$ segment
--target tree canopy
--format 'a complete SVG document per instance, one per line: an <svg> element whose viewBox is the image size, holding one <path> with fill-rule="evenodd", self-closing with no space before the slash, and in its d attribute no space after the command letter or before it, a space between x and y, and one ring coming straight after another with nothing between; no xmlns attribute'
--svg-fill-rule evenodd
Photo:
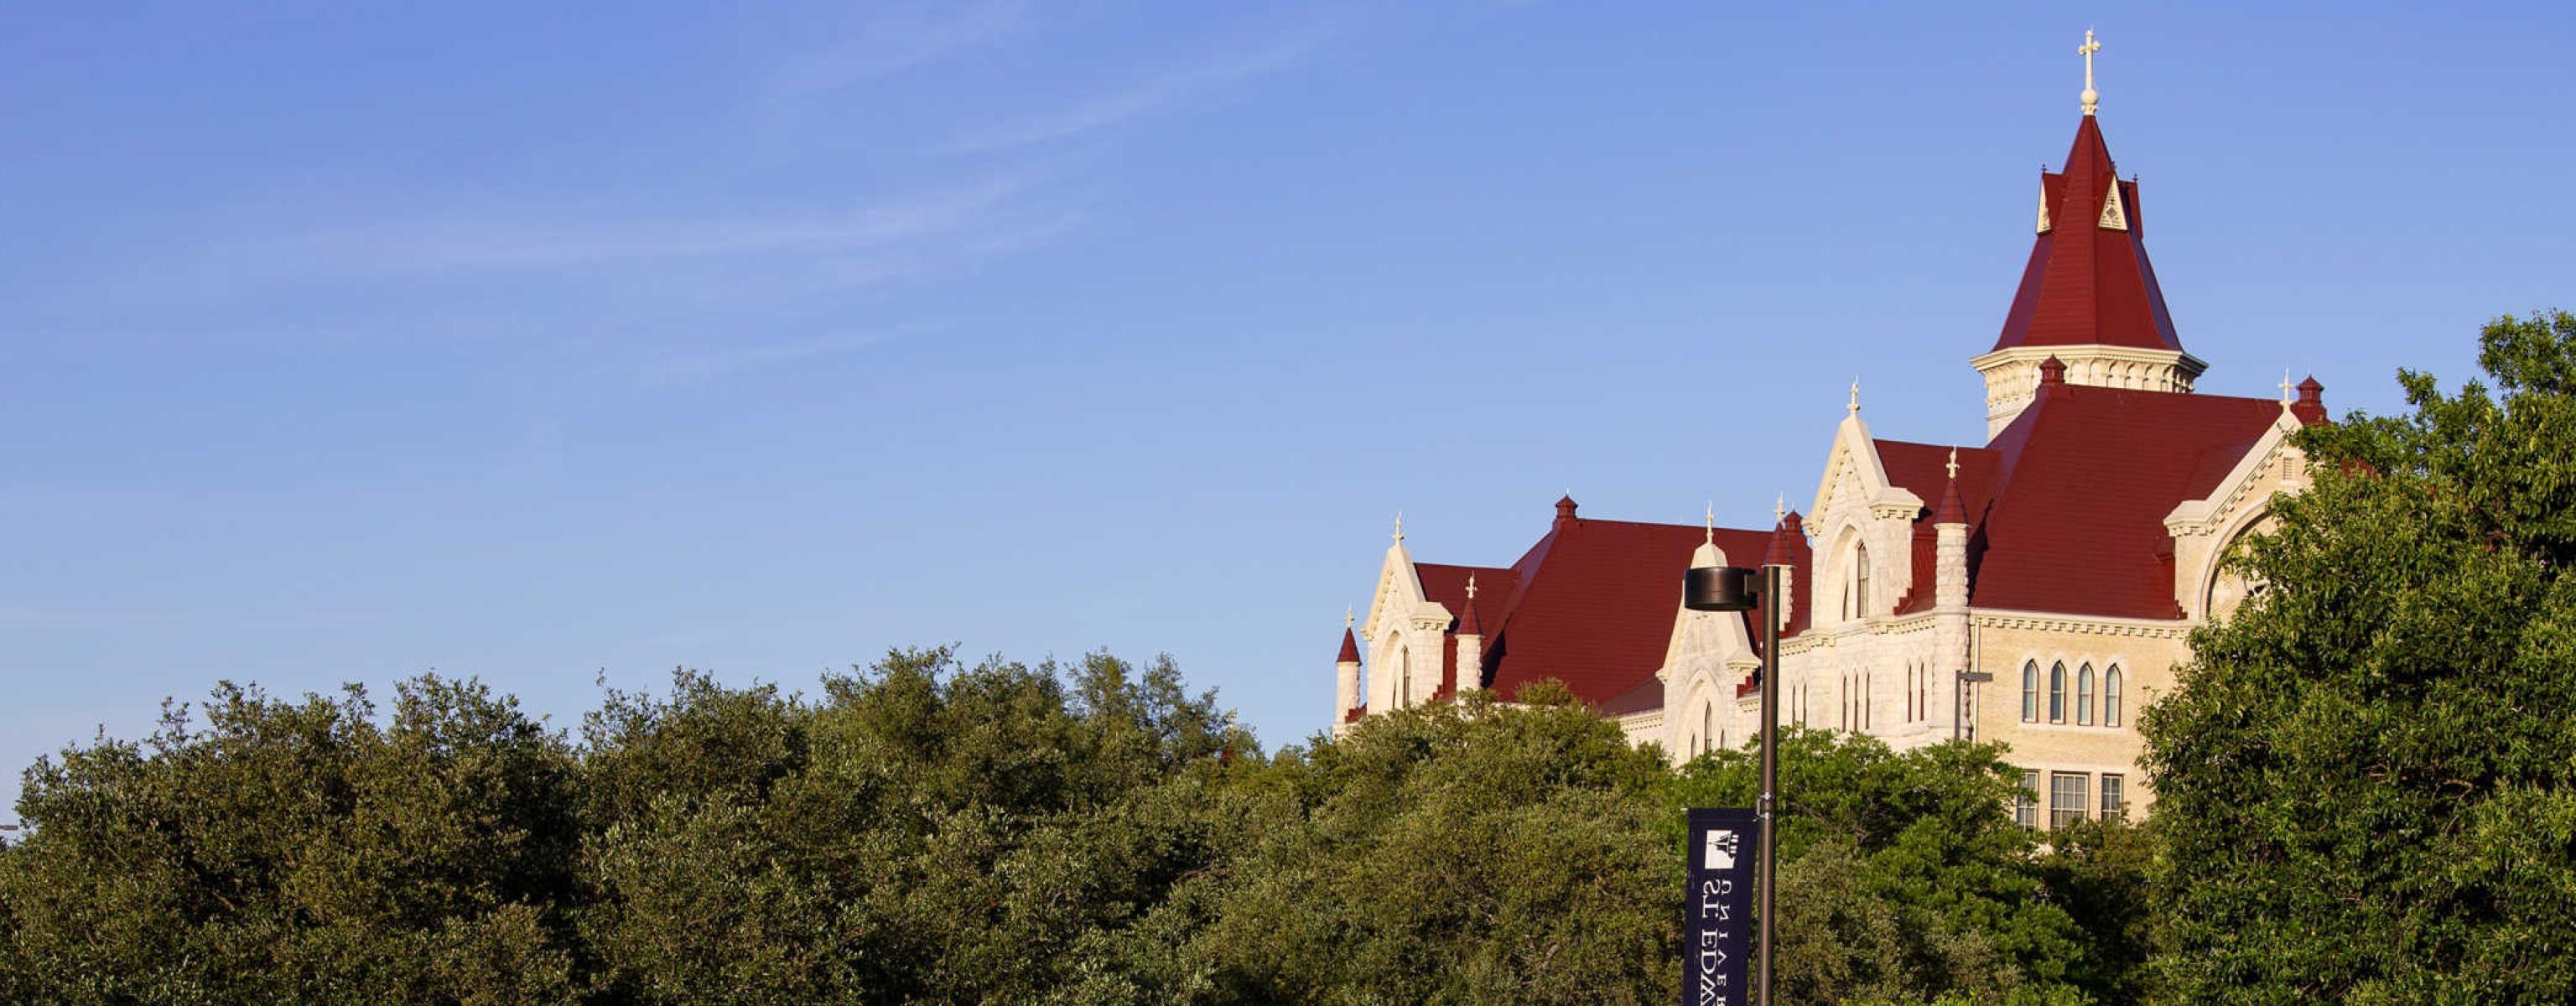
<svg viewBox="0 0 2576 1006"><path fill-rule="evenodd" d="M2352 418L2299 433L2315 484L2274 504L2277 529L2250 542L2240 559L2250 581L2269 585L2228 620L2199 631L2175 692L2143 717L2163 848L2152 880L2167 946L2153 966L2173 1001L2200 1003L2484 1003L2576 1000L2576 576L2576 317L2563 312L2488 324L2478 360L2488 379L2445 394L2429 374L2402 373L2410 414Z"/></svg>
<svg viewBox="0 0 2576 1006"><path fill-rule="evenodd" d="M1683 806L1751 802L1751 755L1720 751L1676 771L1557 689L1409 710L1265 755L1166 660L1139 666L1098 654L1069 665L961 664L949 650L901 651L804 696L679 672L664 693L609 692L573 733L549 730L482 686L427 677L403 684L388 715L358 691L288 700L227 684L199 709L170 705L162 729L139 743L104 738L35 765L20 810L35 829L0 853L0 1001L87 1003L1660 1003L1678 994ZM1994 748L1955 744L1897 754L1872 740L1798 731L1783 749L1793 789L1783 871L1784 1002L2078 1002L2101 971L2082 920L2053 905L2049 865L2004 811L2014 777Z"/></svg>

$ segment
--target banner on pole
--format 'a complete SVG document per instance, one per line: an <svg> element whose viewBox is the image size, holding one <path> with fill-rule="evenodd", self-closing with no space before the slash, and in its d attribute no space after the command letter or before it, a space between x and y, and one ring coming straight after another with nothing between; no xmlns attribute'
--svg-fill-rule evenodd
<svg viewBox="0 0 2576 1006"><path fill-rule="evenodd" d="M1740 1006L1750 1001L1745 981L1754 940L1753 900L1756 857L1761 834L1757 811L1747 808L1691 808L1688 812L1689 846L1687 872L1683 1006Z"/></svg>

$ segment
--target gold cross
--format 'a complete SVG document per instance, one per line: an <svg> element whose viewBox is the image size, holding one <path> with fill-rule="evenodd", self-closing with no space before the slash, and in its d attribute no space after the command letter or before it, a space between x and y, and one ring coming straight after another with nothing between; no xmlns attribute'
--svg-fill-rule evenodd
<svg viewBox="0 0 2576 1006"><path fill-rule="evenodd" d="M1475 576L1472 572L1467 582L1465 591L1467 598L1471 601L1476 595L1477 591L1475 583Z"/></svg>
<svg viewBox="0 0 2576 1006"><path fill-rule="evenodd" d="M1953 447L1950 451L1948 462L1945 466L1950 480L1955 481L1959 467L1957 447Z"/></svg>
<svg viewBox="0 0 2576 1006"><path fill-rule="evenodd" d="M2101 49L2092 29L2087 30L2085 43L2078 48L2078 53L2084 57L2086 73L2085 88L2080 96L2083 114L2089 116L2094 115L2098 104L2098 93L2095 87L2093 65L2093 55Z"/></svg>

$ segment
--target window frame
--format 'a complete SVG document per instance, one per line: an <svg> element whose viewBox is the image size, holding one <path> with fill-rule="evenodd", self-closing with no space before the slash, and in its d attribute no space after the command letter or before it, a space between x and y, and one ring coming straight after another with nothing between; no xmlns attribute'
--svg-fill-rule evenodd
<svg viewBox="0 0 2576 1006"><path fill-rule="evenodd" d="M2052 724L2065 724L2066 688L2066 670L2062 661L2054 661L2049 672L2047 701L2048 709L2048 722Z"/></svg>
<svg viewBox="0 0 2576 1006"><path fill-rule="evenodd" d="M2026 723L2037 723L2040 708L2039 697L2039 670L2035 659L2026 660L2023 675L2022 721Z"/></svg>
<svg viewBox="0 0 2576 1006"><path fill-rule="evenodd" d="M2094 721L2093 705L2094 695L2094 672L2091 664L2087 662L2080 666L2077 677L2075 721L2078 725L2091 725Z"/></svg>
<svg viewBox="0 0 2576 1006"><path fill-rule="evenodd" d="M2122 690L2124 675L2120 665L2112 662L2106 670L2104 686L2104 709L2103 726L2116 728L2122 726L2121 718Z"/></svg>
<svg viewBox="0 0 2576 1006"><path fill-rule="evenodd" d="M1865 542L1856 542L1853 555L1854 561L1854 601L1852 618L1867 618L1870 613L1870 598L1871 574L1868 549Z"/></svg>
<svg viewBox="0 0 2576 1006"><path fill-rule="evenodd" d="M2121 773L2102 773L2098 785L2100 819L2105 821L2126 819L2125 778Z"/></svg>
<svg viewBox="0 0 2576 1006"><path fill-rule="evenodd" d="M2052 772L2048 776L2049 829L2054 831L2089 818L2092 810L2090 776L2082 772Z"/></svg>

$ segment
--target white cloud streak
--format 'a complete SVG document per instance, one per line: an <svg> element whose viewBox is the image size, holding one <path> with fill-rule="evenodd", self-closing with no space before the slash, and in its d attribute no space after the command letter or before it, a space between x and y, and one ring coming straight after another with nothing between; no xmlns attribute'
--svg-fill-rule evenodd
<svg viewBox="0 0 2576 1006"><path fill-rule="evenodd" d="M777 255L814 257L926 249L988 238L1023 227L1012 204L1033 185L1028 177L1020 176L884 199L855 209L783 212L658 219L548 220L529 214L449 215L312 233L290 241L282 251L305 267L344 273L405 273L564 269Z"/></svg>
<svg viewBox="0 0 2576 1006"><path fill-rule="evenodd" d="M814 96L939 60L957 52L1028 29L1034 22L1027 0L992 0L957 9L941 6L888 13L845 42L788 62L770 76L771 97L786 99Z"/></svg>
<svg viewBox="0 0 2576 1006"><path fill-rule="evenodd" d="M1057 112L962 135L945 147L951 153L972 153L1028 146L1072 138L1129 122L1205 91L1284 68L1319 46L1329 33L1316 30L1300 33L1250 52L1172 72L1122 91L1104 95Z"/></svg>

